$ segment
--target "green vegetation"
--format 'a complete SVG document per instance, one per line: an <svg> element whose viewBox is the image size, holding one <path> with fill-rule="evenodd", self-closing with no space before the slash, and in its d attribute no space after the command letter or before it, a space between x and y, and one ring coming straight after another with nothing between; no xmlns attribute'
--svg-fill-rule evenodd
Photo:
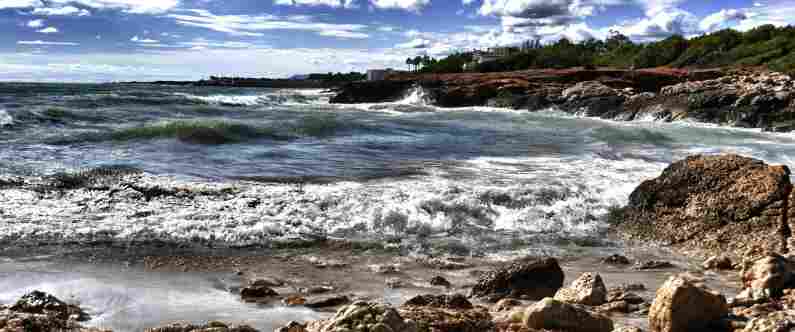
<svg viewBox="0 0 795 332"><path fill-rule="evenodd" d="M680 68L700 68L734 66L767 66L773 70L795 74L795 27L776 27L772 25L764 25L746 32L740 32L729 29L719 31L690 39L677 35L655 42L642 44L633 42L628 37L614 32L605 41L592 39L577 43L564 39L552 44L542 45L535 43L530 47L524 47L513 54L494 61L479 64L472 69L478 72L494 72L520 70L537 68L604 67L627 68L650 68L664 66ZM430 73L453 73L462 71L465 63L470 63L474 57L472 53L458 53L439 60L425 57L416 62L417 58L407 60L407 64L414 64L418 71Z"/></svg>

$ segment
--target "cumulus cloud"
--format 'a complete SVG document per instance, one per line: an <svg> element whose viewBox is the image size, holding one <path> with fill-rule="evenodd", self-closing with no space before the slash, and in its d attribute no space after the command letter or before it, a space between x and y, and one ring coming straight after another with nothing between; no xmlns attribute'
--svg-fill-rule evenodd
<svg viewBox="0 0 795 332"><path fill-rule="evenodd" d="M4 9L25 8L29 8L40 7L44 4L39 0L2 0L0 3L0 10Z"/></svg>
<svg viewBox="0 0 795 332"><path fill-rule="evenodd" d="M264 36L263 31L278 30L309 31L322 36L328 36L340 38L355 38L359 39L368 37L364 32L368 26L359 24L342 24L317 22L310 16L295 16L281 17L273 15L215 15L205 10L192 10L187 14L170 14L166 16L176 20L177 24L185 26L204 28L237 36Z"/></svg>
<svg viewBox="0 0 795 332"><path fill-rule="evenodd" d="M699 25L700 29L706 32L710 32L721 29L726 27L733 22L741 21L747 19L748 17L745 12L734 9L725 9L718 12L712 14L702 19Z"/></svg>
<svg viewBox="0 0 795 332"><path fill-rule="evenodd" d="M655 16L646 17L629 24L614 26L610 28L622 33L637 41L650 41L665 38L674 35L680 35L687 36L699 33L698 25L699 21L697 17L691 13L677 8L671 8L664 11L655 12Z"/></svg>
<svg viewBox="0 0 795 332"><path fill-rule="evenodd" d="M419 13L423 8L432 2L429 0L370 0L371 5L376 8L383 9L396 9L409 11Z"/></svg>

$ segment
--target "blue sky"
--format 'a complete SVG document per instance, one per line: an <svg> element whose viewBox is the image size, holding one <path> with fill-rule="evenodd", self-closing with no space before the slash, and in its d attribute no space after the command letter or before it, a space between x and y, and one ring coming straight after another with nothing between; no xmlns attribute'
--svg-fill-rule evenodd
<svg viewBox="0 0 795 332"><path fill-rule="evenodd" d="M0 0L0 80L35 81L101 81L171 79L197 79L211 75L234 75L284 77L297 73L362 70L369 68L402 67L406 57L421 54L440 56L461 50L516 44L529 39L552 41L565 37L570 39L603 38L613 31L619 31L640 42L660 39L675 34L691 36L728 27L745 30L764 24L786 25L795 23L795 0L725 0L721 1L641 0Z"/></svg>

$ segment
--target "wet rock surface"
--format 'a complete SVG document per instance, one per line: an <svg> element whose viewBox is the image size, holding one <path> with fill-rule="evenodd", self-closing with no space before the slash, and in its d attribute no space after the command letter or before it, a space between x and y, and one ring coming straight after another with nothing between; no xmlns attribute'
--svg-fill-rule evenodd
<svg viewBox="0 0 795 332"><path fill-rule="evenodd" d="M787 250L786 243L791 233L786 217L789 207L788 199L792 190L789 178L790 172L786 166L769 166L761 161L736 155L691 156L666 168L660 177L643 182L631 195L628 206L613 215L618 224L618 228L632 239L662 243L703 256L724 254L732 258L739 258L754 245L770 251Z"/></svg>
<svg viewBox="0 0 795 332"><path fill-rule="evenodd" d="M470 295L474 297L485 298L495 301L507 297L525 297L529 299L538 300L547 297L552 297L563 286L564 274L555 258L547 258L535 261L514 263L507 267L487 272L481 275L477 283L473 288Z"/></svg>

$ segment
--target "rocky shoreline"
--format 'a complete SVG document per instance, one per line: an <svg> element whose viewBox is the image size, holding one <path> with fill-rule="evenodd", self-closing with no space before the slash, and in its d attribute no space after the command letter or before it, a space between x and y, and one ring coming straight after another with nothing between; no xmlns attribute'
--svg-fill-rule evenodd
<svg viewBox="0 0 795 332"><path fill-rule="evenodd" d="M795 257L787 256L792 246L791 218L795 213L789 202L793 193L787 166L769 166L760 161L735 155L715 156L694 156L670 165L658 178L644 182L631 194L628 205L611 213L610 219L614 232L631 241L661 244L703 262L703 267L683 266L657 260L638 261L633 267L629 258L616 253L591 266L549 257L523 257L500 263L483 258L447 256L403 256L356 247L344 242L323 241L325 256L317 257L292 251L284 255L242 256L177 256L149 255L141 260L148 271L174 270L183 272L213 270L238 275L245 281L239 288L229 289L246 302L307 308L328 312L327 318L309 322L292 322L278 332L411 331L638 331L645 329L655 332L700 331L789 331L795 328ZM31 292L16 302L0 306L0 331L99 331L81 326L89 317L84 309L41 292ZM146 330L154 332L257 331L249 326L233 326L215 320L199 325L180 323ZM143 182L130 190L150 199L183 195L212 195L217 191L146 190ZM630 283L617 285L611 278L637 270L662 280L648 285ZM409 297L396 304L378 298L378 289L405 289ZM716 274L737 282L737 296L713 288ZM28 181L4 179L3 188L34 185ZM370 288L370 295L362 295L361 288ZM106 181L90 182L98 188Z"/></svg>
<svg viewBox="0 0 795 332"><path fill-rule="evenodd" d="M569 113L622 121L645 119L664 121L686 120L748 128L761 128L767 131L786 132L795 130L795 81L789 76L775 72L732 70L679 71L675 70L640 70L636 71L614 70L545 70L504 73L397 76L384 81L351 83L337 89L337 95L330 99L332 103L369 103L398 101L411 89L418 87L423 89L431 104L442 107L488 106L532 111L553 108Z"/></svg>

